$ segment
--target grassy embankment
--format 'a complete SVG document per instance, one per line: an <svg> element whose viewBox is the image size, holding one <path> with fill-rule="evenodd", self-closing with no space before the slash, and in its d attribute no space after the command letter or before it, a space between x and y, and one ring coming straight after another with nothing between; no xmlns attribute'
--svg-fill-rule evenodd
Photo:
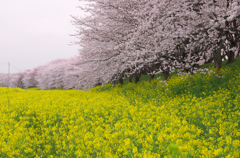
<svg viewBox="0 0 240 158"><path fill-rule="evenodd" d="M125 86L116 85L113 89L110 84L108 85L95 87L90 91L64 90L55 90L37 91L32 89L26 90L14 88L0 88L0 136L0 157L184 157L240 157L240 68L240 58L236 58L234 63L227 65L223 61L223 68L218 76L210 64L201 66L209 68L213 71L197 73L192 76L188 75L178 76L176 72L170 75L170 80L166 83L155 79L152 83L148 82L149 76L141 76L139 85L131 84L126 84L128 79L124 80ZM160 73L156 78L162 75Z"/></svg>

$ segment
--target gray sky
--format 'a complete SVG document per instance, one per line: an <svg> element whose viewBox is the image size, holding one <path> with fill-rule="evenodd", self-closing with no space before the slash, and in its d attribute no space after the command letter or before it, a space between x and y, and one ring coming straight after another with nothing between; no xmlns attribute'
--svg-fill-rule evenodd
<svg viewBox="0 0 240 158"><path fill-rule="evenodd" d="M70 22L71 18L70 15L84 16L80 9L75 7L84 5L84 3L77 0L0 0L0 73L7 73L8 65L9 60L12 66L10 70L11 73L19 72L19 70L23 71L27 69L31 69L41 65L47 64L49 62L56 59L68 58L78 54L79 47L75 45L73 46L69 46L70 43L77 39L69 34L74 34L76 29Z"/></svg>

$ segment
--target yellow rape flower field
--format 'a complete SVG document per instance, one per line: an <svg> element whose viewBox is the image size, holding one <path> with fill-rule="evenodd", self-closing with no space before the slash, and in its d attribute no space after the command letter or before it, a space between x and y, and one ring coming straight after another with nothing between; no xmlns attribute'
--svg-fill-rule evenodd
<svg viewBox="0 0 240 158"><path fill-rule="evenodd" d="M240 74L240 68L233 70L227 68L220 71L222 78L215 75L214 70L210 73L197 73L193 76L187 75L173 75L167 84L156 79L152 83L146 82L142 82L137 85L130 83L122 87L118 85L112 89L110 84L106 85L102 88L99 86L94 88L90 91L72 90L25 90L17 88L0 88L0 150L0 157L14 157L18 158L35 157L47 157L79 158L84 157L88 158L97 157L140 157L152 158L159 157L180 157L184 158L199 157L220 157L235 158L240 157ZM213 87L217 82L222 83L222 87Z"/></svg>

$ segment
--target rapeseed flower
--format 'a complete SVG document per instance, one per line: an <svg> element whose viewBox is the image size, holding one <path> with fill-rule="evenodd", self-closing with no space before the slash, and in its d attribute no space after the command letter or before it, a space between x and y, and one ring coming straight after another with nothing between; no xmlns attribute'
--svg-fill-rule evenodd
<svg viewBox="0 0 240 158"><path fill-rule="evenodd" d="M167 82L158 83L158 80L154 80L151 84L147 83L140 83L136 88L133 83L121 88L113 88L111 91L99 92L97 88L89 91L65 90L67 91L52 90L44 91L13 89L0 88L0 114L1 118L0 123L0 157L117 157L172 157L173 151L179 152L178 157L186 157L189 155L199 157L212 157L216 156L229 157L239 157L240 121L240 96L238 95L240 91L240 73L236 71L233 78L229 81L230 86L227 88L221 88L210 91L212 85L209 81L217 79L213 72L205 73L196 72L196 75L174 76ZM218 78L224 80L229 75L229 71L223 69L221 73L222 78ZM206 91L197 93L201 96L195 95L195 91L204 87ZM195 85L189 85L190 82Z"/></svg>

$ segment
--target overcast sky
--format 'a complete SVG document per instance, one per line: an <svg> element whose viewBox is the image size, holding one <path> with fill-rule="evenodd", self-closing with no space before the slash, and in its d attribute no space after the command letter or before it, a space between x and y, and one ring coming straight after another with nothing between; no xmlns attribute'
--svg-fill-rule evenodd
<svg viewBox="0 0 240 158"><path fill-rule="evenodd" d="M69 46L70 43L77 39L69 35L75 33L76 28L70 23L71 19L70 15L84 16L80 9L76 8L84 3L77 0L0 0L0 73L7 73L8 65L6 64L10 61L11 66L10 72L13 73L34 68L40 65L43 65L53 60L57 59L68 58L78 54L79 47L75 45L73 46Z"/></svg>

